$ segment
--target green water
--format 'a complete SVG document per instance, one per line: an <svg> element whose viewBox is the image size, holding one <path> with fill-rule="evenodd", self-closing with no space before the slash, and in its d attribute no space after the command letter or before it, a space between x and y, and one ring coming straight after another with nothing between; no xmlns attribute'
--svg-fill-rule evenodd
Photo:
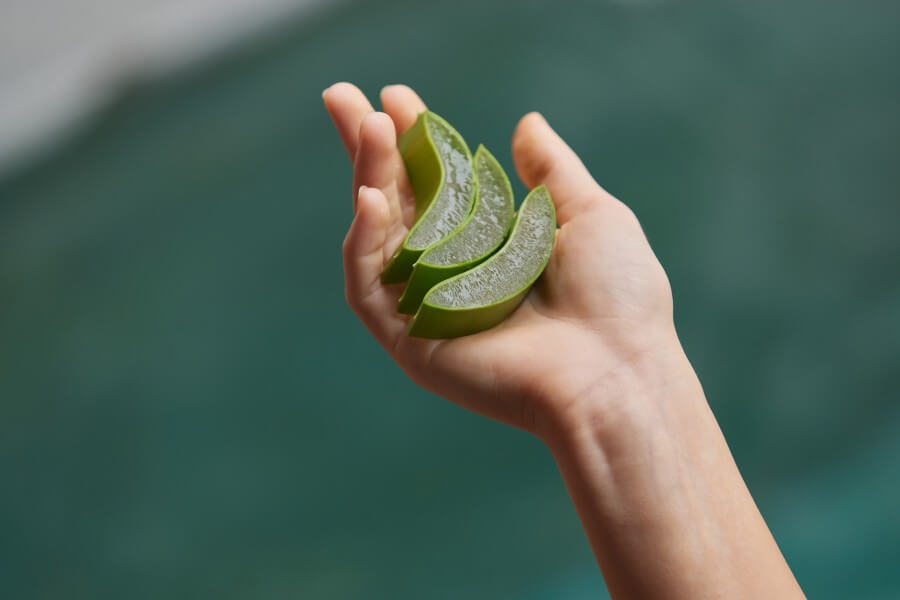
<svg viewBox="0 0 900 600"><path fill-rule="evenodd" d="M335 80L352 79L374 96L382 84L406 81L466 136L491 148L510 174L509 139L518 115L540 109L607 187L634 207L672 280L679 331L749 485L810 598L885 598L900 596L900 405L900 168L899 3L807 0L506 3L464 0L455 3L405 2L353 4L281 32L211 68L153 88L135 88L62 150L0 184L0 595L11 598L484 598L575 599L600 597L603 584L550 456L527 435L475 417L418 390L380 351L342 303L340 244L350 217L350 168L321 106L320 91Z"/></svg>

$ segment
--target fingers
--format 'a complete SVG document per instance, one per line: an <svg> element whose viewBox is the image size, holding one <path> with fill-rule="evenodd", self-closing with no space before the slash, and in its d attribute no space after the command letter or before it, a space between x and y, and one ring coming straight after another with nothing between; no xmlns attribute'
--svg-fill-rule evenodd
<svg viewBox="0 0 900 600"><path fill-rule="evenodd" d="M395 338L403 333L404 321L395 312L396 299L380 284L380 274L384 264L383 249L386 239L389 216L388 200L380 190L363 186L357 193L357 207L356 214L343 243L343 254L346 300L378 342L390 349Z"/></svg>
<svg viewBox="0 0 900 600"><path fill-rule="evenodd" d="M363 185L383 189L392 185L396 178L398 168L402 166L402 160L396 148L396 137L394 124L388 114L377 112L371 112L363 118L359 128L358 137L358 145L354 165L354 190Z"/></svg>
<svg viewBox="0 0 900 600"><path fill-rule="evenodd" d="M374 109L365 96L354 84L339 82L326 89L323 93L323 100L343 142L350 158L353 162L358 146L358 136L361 122L366 115L374 111Z"/></svg>
<svg viewBox="0 0 900 600"><path fill-rule="evenodd" d="M426 111L426 105L412 89L405 85L389 85L382 89L380 97L383 109L393 120L396 126L396 132L398 136L411 127L420 113Z"/></svg>
<svg viewBox="0 0 900 600"><path fill-rule="evenodd" d="M404 219L399 192L397 188L398 174L405 173L401 155L397 149L395 127L391 118L386 113L372 112L363 118L358 136L358 145L354 167L354 189L364 186L379 188L388 200L389 214L390 234L395 233L395 229L402 228Z"/></svg>
<svg viewBox="0 0 900 600"><path fill-rule="evenodd" d="M369 295L375 290L383 260L382 248L385 242L388 211L386 199L379 190L362 186L359 191L356 214L345 238L343 248L345 287L348 301L352 306L354 302Z"/></svg>
<svg viewBox="0 0 900 600"><path fill-rule="evenodd" d="M598 185L576 154L559 136L539 113L532 112L522 118L516 128L513 138L513 155L516 168L521 179L530 189L541 184L546 184L556 206L558 222L563 224L579 212L587 208L593 203L612 197Z"/></svg>
<svg viewBox="0 0 900 600"><path fill-rule="evenodd" d="M405 85L390 85L383 88L380 95L383 110L390 116L394 123L396 136L403 134L414 124L419 114L427 110L423 101L412 89ZM400 183L400 190L398 194L398 205L401 211L401 225L405 228L411 227L415 219L416 210L415 199L403 169L404 174L398 178Z"/></svg>

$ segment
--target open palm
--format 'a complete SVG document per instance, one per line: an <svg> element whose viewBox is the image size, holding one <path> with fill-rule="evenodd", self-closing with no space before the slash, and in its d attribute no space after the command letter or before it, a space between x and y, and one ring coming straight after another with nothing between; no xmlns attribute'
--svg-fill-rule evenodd
<svg viewBox="0 0 900 600"><path fill-rule="evenodd" d="M546 183L555 204L560 228L547 269L517 310L500 325L478 334L447 340L423 340L406 335L409 317L395 312L403 285L382 285L381 270L405 236L414 218L415 200L395 141L427 107L408 86L388 86L380 93L384 112L376 112L358 87L340 82L323 93L325 104L354 164L354 219L343 245L346 295L349 304L375 338L409 376L421 386L477 412L539 434L545 420L554 418L590 389L604 383L616 369L627 367L627 360L652 348L657 340L673 332L669 283L632 212L598 185L575 154L536 112L521 118L513 137L513 156L519 176L528 187Z"/></svg>

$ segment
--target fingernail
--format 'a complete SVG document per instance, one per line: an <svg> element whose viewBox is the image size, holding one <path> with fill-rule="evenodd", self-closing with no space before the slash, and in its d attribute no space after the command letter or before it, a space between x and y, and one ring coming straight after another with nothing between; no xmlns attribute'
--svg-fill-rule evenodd
<svg viewBox="0 0 900 600"><path fill-rule="evenodd" d="M362 194L362 193L366 188L368 186L362 185L361 185L358 190L357 197Z"/></svg>

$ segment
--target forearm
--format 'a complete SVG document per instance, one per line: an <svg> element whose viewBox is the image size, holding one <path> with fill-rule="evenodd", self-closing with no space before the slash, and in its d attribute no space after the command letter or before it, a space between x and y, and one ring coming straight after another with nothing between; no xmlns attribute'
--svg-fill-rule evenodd
<svg viewBox="0 0 900 600"><path fill-rule="evenodd" d="M613 598L803 598L802 594L745 485L693 371L673 334L671 346L624 364L587 391L557 423L558 427L546 440L557 461Z"/></svg>

